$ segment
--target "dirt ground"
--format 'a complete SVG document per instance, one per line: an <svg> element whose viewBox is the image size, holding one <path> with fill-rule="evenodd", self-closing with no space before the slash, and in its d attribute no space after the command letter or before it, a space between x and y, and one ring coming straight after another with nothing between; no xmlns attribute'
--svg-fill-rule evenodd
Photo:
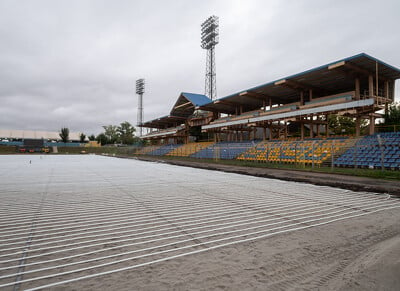
<svg viewBox="0 0 400 291"><path fill-rule="evenodd" d="M245 243L208 252L184 257L129 271L107 275L100 280L92 279L56 287L54 290L219 290L400 290L400 209L395 209L309 229L274 236L268 239ZM366 190L398 194L399 183L382 181L348 176L248 168L173 161L167 161L170 163L237 173L259 176L265 176L332 186L338 186L355 190Z"/></svg>
<svg viewBox="0 0 400 291"><path fill-rule="evenodd" d="M381 290L400 290L400 197L359 192L260 178L265 177L339 187L354 190L398 194L399 182L391 182L339 175L240 167L175 161L167 162L194 168L176 167L170 165L87 155L75 156L36 157L32 162L23 157L3 159L4 169L0 171L2 204L0 218L7 229L1 229L5 239L12 238L11 244L26 240L24 233L34 233L26 262L40 264L25 267L25 272L49 266L32 274L26 273L22 279L27 281L15 285L3 290L134 290ZM241 230L243 241L213 248L207 248L214 245L207 236L202 237L191 227L197 226L208 235L214 231L201 225L212 224L214 228L231 222L235 224L229 230ZM264 212L280 224L299 225L287 232L278 232L249 241L251 234L243 225L244 217L262 217L261 223L256 218L249 226L268 225ZM323 224L304 219L309 215L314 218L327 215L340 206L341 211L361 214ZM137 243L155 233L162 232L166 243L174 241L171 246L164 246L159 242L144 241L137 246L125 244L135 240L134 231L144 231ZM188 252L177 250L186 243L177 244L164 224L178 225L177 233L195 244ZM113 261L100 257L115 254L128 259L117 264L84 270L75 269ZM316 211L304 213L295 207L312 201ZM140 249L141 254L152 257L135 260L124 252ZM218 222L218 216L228 208L232 218ZM156 251L169 249L174 254L184 254L178 257L163 256ZM25 215L26 227L14 226L21 214ZM33 231L29 218L31 213L39 215ZM374 201L382 205L377 212L368 210ZM62 266L56 258L68 263L78 262L79 266ZM15 272L6 268L0 269L0 277ZM98 242L96 237L84 238L97 233L97 229L102 233ZM20 258L20 253L2 255L11 258ZM38 243L43 237L44 246L42 250ZM273 226L263 226L264 233ZM126 228L129 234L126 238L122 237ZM192 168L216 170L220 172L199 170ZM224 172L245 174L250 176L230 174ZM10 264L4 259L2 267ZM70 276L62 272L74 271ZM91 263L78 261L92 259ZM39 282L28 280L37 277ZM153 225L155 229L146 234ZM51 253L53 246L57 252ZM77 258L67 257L76 254ZM32 212L39 205L39 210Z"/></svg>
<svg viewBox="0 0 400 291"><path fill-rule="evenodd" d="M140 157L136 159L142 160L166 163L175 165L206 169L235 173L260 177L271 178L289 181L302 182L310 183L316 185L329 186L352 190L355 191L365 191L390 194L400 196L400 181L395 181L381 180L364 177L327 173L307 172L298 170L276 169L249 167L215 164L191 161L169 160L164 160L159 157Z"/></svg>
<svg viewBox="0 0 400 291"><path fill-rule="evenodd" d="M204 253L185 257L129 271L117 273L97 279L85 280L55 288L54 290L400 290L400 210L391 210L310 229L279 235L263 240L241 244Z"/></svg>

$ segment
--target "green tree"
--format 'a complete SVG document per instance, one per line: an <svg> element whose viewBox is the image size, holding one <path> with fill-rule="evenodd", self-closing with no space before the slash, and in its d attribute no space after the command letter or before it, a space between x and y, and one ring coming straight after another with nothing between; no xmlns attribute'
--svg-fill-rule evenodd
<svg viewBox="0 0 400 291"><path fill-rule="evenodd" d="M107 144L109 140L108 140L107 136L103 133L101 133L96 137L96 141L102 145L103 145Z"/></svg>
<svg viewBox="0 0 400 291"><path fill-rule="evenodd" d="M355 134L355 130L356 124L355 119L351 117L338 115L329 115L328 119L329 129L335 133L333 134ZM362 131L367 125L367 121L366 120L362 120L360 126Z"/></svg>
<svg viewBox="0 0 400 291"><path fill-rule="evenodd" d="M80 141L81 143L85 142L86 135L83 133L81 133L79 137L80 137Z"/></svg>
<svg viewBox="0 0 400 291"><path fill-rule="evenodd" d="M91 135L87 138L91 141L95 141L96 140L96 136L93 134Z"/></svg>
<svg viewBox="0 0 400 291"><path fill-rule="evenodd" d="M104 134L108 140L107 143L112 144L113 144L119 141L119 135L117 129L118 127L114 125L106 125L108 126L103 126L104 130Z"/></svg>
<svg viewBox="0 0 400 291"><path fill-rule="evenodd" d="M385 130L390 131L394 131L394 127L396 124L400 130L400 103L392 103L392 104L388 106L388 110L385 112L384 117L384 122L381 124L388 127L385 128Z"/></svg>
<svg viewBox="0 0 400 291"><path fill-rule="evenodd" d="M69 129L67 128L61 128L61 130L59 134L59 135L61 139L64 143L68 142L69 138Z"/></svg>
<svg viewBox="0 0 400 291"><path fill-rule="evenodd" d="M134 134L136 130L129 122L125 121L126 122L122 122L117 128L117 130L119 137L119 139L122 144L133 144L133 143L135 140Z"/></svg>

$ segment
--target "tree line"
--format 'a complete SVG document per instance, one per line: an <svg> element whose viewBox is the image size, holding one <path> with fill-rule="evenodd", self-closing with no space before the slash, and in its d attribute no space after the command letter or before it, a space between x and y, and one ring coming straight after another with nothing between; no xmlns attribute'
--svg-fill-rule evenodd
<svg viewBox="0 0 400 291"><path fill-rule="evenodd" d="M130 145L141 142L139 138L135 136L136 129L128 121L124 121L118 125L109 125L103 126L104 131L96 136L93 134L87 137L91 141L96 141L102 145L113 144L117 144ZM65 127L60 129L59 136L63 142L69 142L69 129ZM80 142L84 142L86 138L86 134L82 133L80 135Z"/></svg>

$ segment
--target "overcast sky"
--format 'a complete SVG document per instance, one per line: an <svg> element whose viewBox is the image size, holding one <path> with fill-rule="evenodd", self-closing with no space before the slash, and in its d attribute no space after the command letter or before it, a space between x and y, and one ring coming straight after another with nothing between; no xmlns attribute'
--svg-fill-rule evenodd
<svg viewBox="0 0 400 291"><path fill-rule="evenodd" d="M69 127L71 131L97 134L102 131L102 126L128 121L135 125L137 120L137 97L135 93L135 79L146 78L146 91L144 97L144 119L149 120L169 113L180 92L204 93L206 51L200 48L200 25L208 16L217 15L220 21L220 42L216 48L217 93L221 97L318 66L363 52L371 55L400 69L400 0L379 1L359 0L275 0L216 1L200 0L173 1L67 0L30 1L0 0L0 129L13 129L57 131L62 127ZM400 99L400 83L396 82L396 97Z"/></svg>

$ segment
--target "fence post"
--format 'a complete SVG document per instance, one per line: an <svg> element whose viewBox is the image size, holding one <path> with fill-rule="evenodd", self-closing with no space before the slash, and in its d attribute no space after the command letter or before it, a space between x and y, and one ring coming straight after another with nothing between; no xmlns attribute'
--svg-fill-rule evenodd
<svg viewBox="0 0 400 291"><path fill-rule="evenodd" d="M331 143L331 169L333 172L334 168L334 142L336 141L332 140Z"/></svg>
<svg viewBox="0 0 400 291"><path fill-rule="evenodd" d="M354 168L357 169L358 167L357 160L357 156L358 150L357 152L358 146L359 145L355 144L354 149L354 154L353 152L354 158L353 156L354 164Z"/></svg>
<svg viewBox="0 0 400 291"><path fill-rule="evenodd" d="M312 144L312 169L314 169L314 148L315 142L313 139Z"/></svg>
<svg viewBox="0 0 400 291"><path fill-rule="evenodd" d="M379 146L381 153L381 171L384 171L384 151L383 142L381 137L378 133L377 137Z"/></svg>

